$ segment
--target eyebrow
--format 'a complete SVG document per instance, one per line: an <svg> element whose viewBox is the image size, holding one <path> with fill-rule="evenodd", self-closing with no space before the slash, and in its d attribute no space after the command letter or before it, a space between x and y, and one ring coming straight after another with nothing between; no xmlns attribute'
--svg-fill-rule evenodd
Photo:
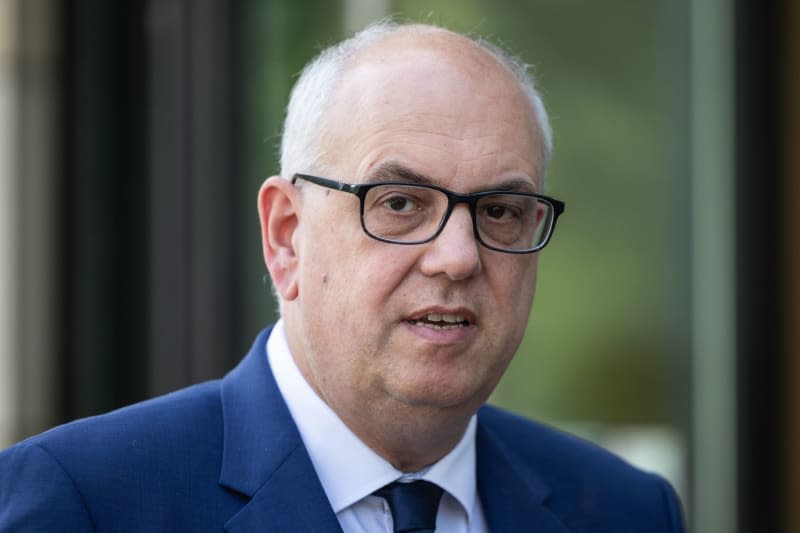
<svg viewBox="0 0 800 533"><path fill-rule="evenodd" d="M501 182L492 186L491 190L514 192L537 193L537 188L535 183L528 179L516 177Z"/></svg>
<svg viewBox="0 0 800 533"><path fill-rule="evenodd" d="M403 165L395 162L386 162L377 166L369 172L365 179L365 183L378 182L384 180L392 180L399 179L410 183L430 185L434 184L434 180L423 174L418 173Z"/></svg>
<svg viewBox="0 0 800 533"><path fill-rule="evenodd" d="M364 180L365 184L379 182L385 180L399 180L413 184L430 185L439 185L430 177L415 171L402 164L390 161L377 166L368 173ZM536 185L532 180L520 177L514 177L502 181L493 185L488 188L481 189L478 191L489 190L515 192L538 193Z"/></svg>

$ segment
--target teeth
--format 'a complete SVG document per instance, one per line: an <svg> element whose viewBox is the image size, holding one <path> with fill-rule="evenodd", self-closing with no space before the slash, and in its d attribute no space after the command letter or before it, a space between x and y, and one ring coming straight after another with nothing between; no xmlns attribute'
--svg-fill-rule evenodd
<svg viewBox="0 0 800 533"><path fill-rule="evenodd" d="M450 323L454 323L463 322L465 321L465 319L462 315L443 314L442 317L442 321Z"/></svg>
<svg viewBox="0 0 800 533"><path fill-rule="evenodd" d="M430 313L426 315L424 320L416 320L414 325L427 327L435 329L453 329L462 327L467 321L463 315L450 314Z"/></svg>

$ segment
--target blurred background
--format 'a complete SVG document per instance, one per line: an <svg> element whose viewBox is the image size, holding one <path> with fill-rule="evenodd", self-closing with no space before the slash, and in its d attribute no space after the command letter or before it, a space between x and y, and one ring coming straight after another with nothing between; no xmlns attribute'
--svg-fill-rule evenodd
<svg viewBox="0 0 800 533"><path fill-rule="evenodd" d="M195 382L222 376L246 351L255 334L276 317L260 249L255 201L259 183L278 170L276 155L286 97L300 69L316 52L381 17L426 21L499 42L532 64L555 128L555 154L547 180L548 193L567 202L567 210L541 260L539 288L527 335L493 402L589 438L670 479L681 493L693 531L708 533L800 531L800 513L794 504L800 489L800 362L800 155L800 4L788 0L587 0L115 0L0 0L0 447L58 423L105 411Z"/></svg>

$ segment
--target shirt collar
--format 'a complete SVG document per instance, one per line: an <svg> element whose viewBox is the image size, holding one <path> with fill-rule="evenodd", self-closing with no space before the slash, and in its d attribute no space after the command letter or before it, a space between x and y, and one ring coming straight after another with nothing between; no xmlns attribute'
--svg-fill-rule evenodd
<svg viewBox="0 0 800 533"><path fill-rule="evenodd" d="M448 454L425 470L412 474L405 474L395 468L366 445L347 427L333 410L319 397L307 382L295 363L288 346L283 321L278 320L267 342L267 356L278 386L294 420L334 512L338 513L392 481L424 479L439 485L459 502L471 521L476 501L476 462L475 447L476 417L472 417L461 440Z"/></svg>

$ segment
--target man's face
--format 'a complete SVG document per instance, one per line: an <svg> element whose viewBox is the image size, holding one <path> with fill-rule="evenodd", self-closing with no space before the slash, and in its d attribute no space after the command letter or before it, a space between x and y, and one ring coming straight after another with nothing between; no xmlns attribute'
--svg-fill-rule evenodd
<svg viewBox="0 0 800 533"><path fill-rule="evenodd" d="M486 400L509 363L523 336L534 293L537 265L537 255L516 255L487 250L475 240L468 206L460 204L454 210L444 230L434 241L420 245L387 244L368 237L360 227L358 197L302 182L302 206L294 239L298 255L297 298L283 305L290 346L300 368L313 388L347 421L399 405L451 410L470 414ZM352 183L406 179L409 173L456 192L467 193L513 185L515 189L541 193L539 135L528 103L511 76L483 52L463 43L446 42L433 51L426 47L407 47L400 52L389 43L369 53L341 80L328 121L324 176Z"/></svg>

